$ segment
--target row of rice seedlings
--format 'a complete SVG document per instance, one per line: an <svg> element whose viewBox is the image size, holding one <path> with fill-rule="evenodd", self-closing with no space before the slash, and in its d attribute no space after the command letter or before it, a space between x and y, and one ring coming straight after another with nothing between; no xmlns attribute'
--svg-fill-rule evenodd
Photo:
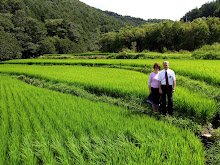
<svg viewBox="0 0 220 165"><path fill-rule="evenodd" d="M115 97L127 97L127 99L133 96L141 98L145 102L148 95L148 90L147 83L149 75L142 74L134 71L120 70L112 68L81 67L77 66L40 66L32 65L34 66L24 65L4 65L4 69L0 64L0 72L11 73L24 74L35 77L57 82L63 82L71 84L79 85L83 85L85 89L98 94L103 94L109 95ZM174 94L174 100L176 103L176 109L177 111L186 113L187 116L192 116L196 121L203 122L211 119L215 114L217 108L214 99L205 98L195 92L192 95L192 92L185 88L182 88L178 85ZM44 71L47 70L47 72Z"/></svg>
<svg viewBox="0 0 220 165"><path fill-rule="evenodd" d="M171 68L177 73L183 75L189 76L194 79L197 79L205 81L212 84L220 85L220 73L218 69L216 69L220 64L219 60L187 60L173 59L169 59L170 63L170 68ZM47 64L72 65L76 64L87 65L122 65L141 66L145 66L145 64L151 67L155 62L159 62L162 67L162 62L166 60L167 59L94 59L57 59L25 59L21 60L13 60L1 62L3 63L20 64Z"/></svg>
<svg viewBox="0 0 220 165"><path fill-rule="evenodd" d="M17 147L15 148L13 143L18 144L17 140L14 138L14 134L11 130L12 128L7 129L9 136L7 140L5 141L8 141L7 149L6 151L7 153L10 157L7 156L3 157L8 163L5 164L9 164L10 161L13 164L21 164L20 160L12 159L15 157L20 158L20 156L23 157L22 161L24 164L28 164L32 162L34 162L27 158L30 157L30 152L34 152L29 148L25 147L25 142L20 142L20 148ZM16 122L17 125L21 125L19 124L25 121L16 121L14 117L13 116L19 113L21 113L23 117L24 114L23 103L25 106L25 102L18 102L18 100L12 100L14 101L8 100L5 102L8 106L8 114L10 118L10 125L11 125ZM17 86L15 87L11 82L7 80L5 83L6 84L7 83L8 85L4 88L7 89L10 87L11 87L14 89L10 91L8 89L5 93L7 96L14 95L17 87L20 87L17 89L21 89L21 86ZM28 139L33 136L29 136L29 138L27 139L24 128L23 130L22 128L22 133L18 134L20 135L18 136L23 135L22 139L25 140L30 140L32 139ZM23 96L28 97L20 93L19 98L25 97ZM31 107L29 107L25 110L30 110L34 109ZM19 131L20 131L20 128L15 129L15 128L12 130ZM10 105L15 105L18 107L10 107ZM35 144L31 141L32 145L31 143L32 146ZM38 125L39 123L37 122L34 124ZM29 151L28 155L27 155L26 151ZM35 120L33 118L33 124ZM36 127L33 128L36 129ZM18 139L20 138L18 137L17 137ZM2 109L5 110L7 109ZM23 111L23 113L21 112L22 111ZM22 143L22 147L21 145ZM13 153L14 151L14 155Z"/></svg>
<svg viewBox="0 0 220 165"><path fill-rule="evenodd" d="M53 108L57 101L57 100L52 97L52 99L47 97L46 99L47 101L45 102L43 95L39 94L38 95L34 94L29 91L24 95L30 96L28 98L26 97L23 101L28 104L26 109L33 111L33 107L35 107L35 116L38 116L40 119L40 123L42 123L42 128L43 126L44 130L49 137L49 147L53 153L53 155L55 154L56 155L56 159L63 164L68 163L69 158L67 153L61 142L63 141L63 138L59 135L62 135L64 129L60 127L64 124L60 124L60 118L59 118L55 115L58 110L53 113L51 113L51 105ZM42 147L40 142L36 142L36 147L38 158L39 160L42 156L42 161L45 163L53 163L54 159L49 158L47 161L45 154L47 155L45 151L44 151L46 146L48 143L46 144L43 142L43 147ZM39 100L35 98L42 98ZM57 127L60 129L56 130L56 128ZM34 126L33 129L37 129ZM39 132L39 130L37 134L41 134ZM37 135L36 137L40 136L41 135ZM42 142L41 138L39 141L41 141ZM40 110L43 109L44 111ZM21 155L25 155L25 152L24 154ZM44 135L45 137L45 132Z"/></svg>
<svg viewBox="0 0 220 165"><path fill-rule="evenodd" d="M53 110L48 104L50 101L51 100L47 98L45 102L43 95L36 95L36 93L32 96L31 92L27 92L27 95L29 95L32 97L29 97L28 101L30 106L36 108L35 111L35 115L37 115L39 117L40 121L41 122L44 129L42 130L48 137L47 144L49 148L51 153L52 153L51 156L53 155L53 158L55 154L55 159L54 159L51 157L51 160L56 162L57 161L63 163L61 164L65 164L65 162L68 162L69 158L67 153L63 146L59 143L62 143L63 140L61 136L62 134L62 129L57 130L56 126L57 126L54 121L57 117L53 111ZM44 151L42 152L38 152L40 158L41 157L42 157L44 162L47 160L45 159L44 158ZM41 148L42 147L40 143L38 142L37 148ZM61 141L57 141L58 138Z"/></svg>
<svg viewBox="0 0 220 165"><path fill-rule="evenodd" d="M9 122L10 124L9 119L8 108L9 104L7 104L8 102L8 98L5 91L6 87L6 84L2 84L4 83L0 80L0 113L1 116L0 121L0 131L1 129L0 138L0 162L3 164L8 164L9 162L7 160L8 155L7 150L8 146L9 132L10 129Z"/></svg>
<svg viewBox="0 0 220 165"><path fill-rule="evenodd" d="M34 139L29 141L33 146L33 153L38 159L37 163L56 164L56 163L67 164L78 162L82 164L93 163L111 163L115 164L136 163L169 164L204 164L204 149L201 143L190 131L184 130L156 120L143 115L135 115L124 109L107 104L100 103L96 103L69 95L65 95L57 92L52 92L48 90L34 87L26 84L17 80L1 77L0 81L4 83L4 88L11 87L10 93L16 92L16 100L18 96L22 98L15 103L24 104L14 108L21 116L20 121L23 126L25 117L29 117L27 124L31 124L32 130L34 134L29 135ZM20 147L18 155L23 155L24 147L25 143L20 141ZM8 92L1 91L1 96L5 97ZM7 153L11 151L6 150L5 159L8 160ZM20 162L24 162L24 156L21 156ZM3 105L1 111L6 111ZM25 132L19 136L26 136ZM9 142L11 137L10 133Z"/></svg>
<svg viewBox="0 0 220 165"><path fill-rule="evenodd" d="M49 133L51 141L51 143L50 147L60 163L64 164L68 164L70 159L71 159L69 152L66 151L65 147L66 147L64 142L67 136L73 136L73 135L69 130L65 128L65 124L62 123L65 119L65 111L58 111L60 110L60 106L57 107L57 108L53 105L61 105L66 108L68 105L63 104L63 96L62 98L58 98L52 97L48 98L48 95L45 99L44 97L45 96L40 93L36 93L35 97L31 97L30 102L31 102L35 103L35 108L39 104L44 111L43 114L40 110L38 113L40 117L41 117L45 127L45 131ZM37 97L42 98L38 100L37 104L35 102L36 98ZM60 116L59 113L63 113ZM29 94L31 94L30 91ZM53 111L53 113L50 112Z"/></svg>
<svg viewBox="0 0 220 165"><path fill-rule="evenodd" d="M34 138L33 134L33 130L32 125L29 118L29 113L27 109L25 107L23 103L25 102L25 95L20 94L20 86L15 86L18 84L14 84L13 91L10 92L13 93L14 97L14 103L16 106L16 110L19 114L22 135L24 135L21 138L20 149L21 163L22 164L37 164L37 159L35 155L34 154L34 150L33 145L34 141L33 138ZM21 111L17 111L18 109ZM10 85L10 80L9 83Z"/></svg>
<svg viewBox="0 0 220 165"><path fill-rule="evenodd" d="M20 93L21 103L24 106L20 108L22 109L23 107L24 110L28 115L31 122L32 129L34 134L29 137L33 137L33 142L29 139L32 146L33 146L33 150L29 149L31 154L35 153L34 154L37 159L38 164L39 163L43 162L45 164L54 164L56 163L56 159L54 156L49 144L50 140L50 135L45 129L47 123L43 119L44 116L41 116L43 108L39 107L37 96L33 101L31 99L33 94L34 96L35 94L36 93L32 93L26 90L32 90L27 88L24 92L21 93L21 90L18 90L17 93ZM25 156L25 145L23 148L22 155ZM29 159L24 159L23 161L27 163L28 161L29 163ZM30 157L30 154L26 156ZM19 89L21 88L21 84Z"/></svg>
<svg viewBox="0 0 220 165"><path fill-rule="evenodd" d="M10 123L10 137L8 143L9 150L9 154L8 152L10 158L9 161L12 165L13 164L19 163L20 165L20 157L19 152L20 148L21 136L20 137L21 131L21 123L19 118L20 118L19 112L15 110L17 109L16 104L13 104L16 102L15 98L14 94L15 95L12 88L5 88L9 91L5 91L7 92L8 102L8 109L10 117L9 121Z"/></svg>

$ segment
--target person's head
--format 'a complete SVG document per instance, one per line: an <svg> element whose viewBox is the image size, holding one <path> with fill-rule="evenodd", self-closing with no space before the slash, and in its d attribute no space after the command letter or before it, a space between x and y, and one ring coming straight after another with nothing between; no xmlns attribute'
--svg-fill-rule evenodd
<svg viewBox="0 0 220 165"><path fill-rule="evenodd" d="M159 69L160 71L161 68L159 63L154 63L154 66L153 67L155 71Z"/></svg>
<svg viewBox="0 0 220 165"><path fill-rule="evenodd" d="M169 67L169 62L168 61L164 61L163 64L164 69L167 70Z"/></svg>

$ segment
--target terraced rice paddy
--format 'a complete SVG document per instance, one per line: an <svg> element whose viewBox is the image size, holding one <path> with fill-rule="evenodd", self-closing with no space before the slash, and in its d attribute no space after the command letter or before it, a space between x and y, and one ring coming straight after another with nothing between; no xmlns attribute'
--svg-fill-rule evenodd
<svg viewBox="0 0 220 165"><path fill-rule="evenodd" d="M0 161L4 164L196 164L205 164L205 150L200 140L190 131L182 128L178 128L162 121L158 121L146 115L134 113L124 108L101 102L94 102L67 94L52 91L47 89L34 87L19 80L13 79L8 76L0 76L0 128L1 132L0 137ZM92 93L99 95L106 95L115 98L129 99L134 97L142 100L142 104L146 104L146 99L148 95L148 89L147 82L149 74L128 70L113 68L109 68L109 66L142 67L147 66L149 73L154 62L162 63L162 59L142 60L81 60L71 59L65 60L43 59L30 59L26 60L21 60L5 61L0 66L0 73L11 75L24 75L33 79L37 78L49 82L60 82L75 86L79 86ZM219 110L220 90L220 70L218 69L220 62L216 60L175 60L170 60L170 68L174 70L177 75L177 86L174 95L174 102L175 116L183 116L200 124L211 122ZM105 68L87 66L99 66L106 65ZM21 65L23 64L42 64L40 65ZM87 65L85 66L74 66L76 65Z"/></svg>

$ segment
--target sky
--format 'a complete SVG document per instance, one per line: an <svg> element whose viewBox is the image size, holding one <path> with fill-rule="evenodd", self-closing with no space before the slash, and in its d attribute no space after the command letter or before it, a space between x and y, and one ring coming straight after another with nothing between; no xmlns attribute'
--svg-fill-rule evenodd
<svg viewBox="0 0 220 165"><path fill-rule="evenodd" d="M190 11L195 8L199 8L204 4L208 2L212 2L214 0L80 0L80 1L85 3L90 6L100 9L104 11L106 10L109 11L125 16L130 16L145 19L145 20L150 19L169 19L174 21L178 21L189 11Z"/></svg>

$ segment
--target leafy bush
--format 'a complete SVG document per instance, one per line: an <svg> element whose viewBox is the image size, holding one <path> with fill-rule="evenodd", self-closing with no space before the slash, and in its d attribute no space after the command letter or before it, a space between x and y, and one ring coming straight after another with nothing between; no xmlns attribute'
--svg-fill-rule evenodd
<svg viewBox="0 0 220 165"><path fill-rule="evenodd" d="M125 52L122 52L118 54L118 56L117 54L115 58L118 59L135 59L136 55L132 54L129 54Z"/></svg>
<svg viewBox="0 0 220 165"><path fill-rule="evenodd" d="M220 43L215 43L212 45L205 45L199 49L195 50L192 54L192 58L193 57L196 59L206 59L213 60L215 59L220 60Z"/></svg>
<svg viewBox="0 0 220 165"><path fill-rule="evenodd" d="M214 50L206 52L202 51L194 51L192 55L192 57L194 57L196 59L201 59L216 60L220 60L220 50L219 52L217 51L212 51Z"/></svg>

